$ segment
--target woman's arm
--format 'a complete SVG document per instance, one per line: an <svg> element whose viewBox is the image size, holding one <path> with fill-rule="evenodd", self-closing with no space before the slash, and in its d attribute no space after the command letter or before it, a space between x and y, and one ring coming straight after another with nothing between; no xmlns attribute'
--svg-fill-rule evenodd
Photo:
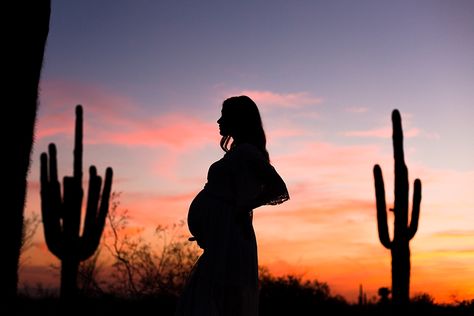
<svg viewBox="0 0 474 316"><path fill-rule="evenodd" d="M251 145L247 145L240 150L239 156L237 156L239 162L235 171L236 183L236 203L238 207L248 210L254 209L264 205L275 205L280 204L289 199L289 194L285 183L275 169L263 156L257 148Z"/></svg>

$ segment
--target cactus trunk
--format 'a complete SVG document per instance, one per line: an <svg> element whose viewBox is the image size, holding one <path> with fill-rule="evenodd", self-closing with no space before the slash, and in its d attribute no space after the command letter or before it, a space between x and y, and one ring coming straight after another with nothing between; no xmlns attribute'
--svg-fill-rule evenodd
<svg viewBox="0 0 474 316"><path fill-rule="evenodd" d="M27 184L38 104L38 89L43 61L45 44L49 33L50 9L50 0L37 0L28 2L16 1L8 1L4 9L4 15L9 17L4 24L2 40L2 52L3 56L2 75L5 79L2 85L3 111L3 116L8 124L3 123L2 132L2 164L5 168L1 176L5 183L1 192L2 208L2 222L9 227L0 230L0 238L3 242L2 261L2 280L0 284L0 301L10 302L17 296L19 262L22 249L24 212ZM17 21L22 21L20 28ZM36 14L26 14L32 11Z"/></svg>
<svg viewBox="0 0 474 316"><path fill-rule="evenodd" d="M392 114L394 159L395 161L395 198L393 211L395 219L394 222L394 235L392 241L389 237L387 219L387 212L385 198L385 191L381 168L378 164L374 166L374 176L376 200L378 232L380 241L384 247L391 250L392 262L392 295L393 303L399 306L409 304L410 266L410 254L409 243L416 233L418 225L421 196L421 181L417 178L414 183L413 203L410 223L408 226L409 190L408 171L404 160L403 143L403 134L400 113L395 109Z"/></svg>
<svg viewBox="0 0 474 316"><path fill-rule="evenodd" d="M76 297L78 292L77 279L80 261L72 255L66 255L63 259L61 263L61 280L60 289L61 297L66 299Z"/></svg>
<svg viewBox="0 0 474 316"><path fill-rule="evenodd" d="M397 244L393 244L391 251L392 261L392 292L393 302L398 305L403 305L409 302L409 294L410 272L410 254L409 245L408 241L406 242L398 242Z"/></svg>
<svg viewBox="0 0 474 316"><path fill-rule="evenodd" d="M74 149L74 171L72 177L64 177L63 199L61 193L57 171L57 159L56 148L54 144L49 145L49 157L45 152L41 156L41 195L42 213L46 243L50 251L61 260L61 298L68 299L77 296L77 282L78 270L80 262L92 256L97 249L103 231L108 210L112 181L112 168L107 168L102 194L100 194L102 183L101 177L97 176L96 168L91 166L89 172L89 186L88 197L82 237L80 233L82 202L83 198L82 179L82 159L83 115L81 106L76 106L75 144Z"/></svg>

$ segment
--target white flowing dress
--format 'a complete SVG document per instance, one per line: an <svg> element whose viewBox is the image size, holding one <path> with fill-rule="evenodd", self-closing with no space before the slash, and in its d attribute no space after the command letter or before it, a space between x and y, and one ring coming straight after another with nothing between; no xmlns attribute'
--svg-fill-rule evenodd
<svg viewBox="0 0 474 316"><path fill-rule="evenodd" d="M264 157L257 147L249 144L242 144L234 147L219 160L212 164L208 172L207 183L191 203L188 214L188 228L204 251L194 267L178 302L175 316L258 316L258 264L256 239L252 223L252 211L254 207L262 205L276 205L288 200L289 196L285 183L273 167Z"/></svg>

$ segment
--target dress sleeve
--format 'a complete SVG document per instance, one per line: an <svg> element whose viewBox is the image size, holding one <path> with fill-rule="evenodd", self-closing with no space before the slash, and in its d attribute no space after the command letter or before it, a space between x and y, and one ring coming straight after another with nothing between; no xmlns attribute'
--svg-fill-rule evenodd
<svg viewBox="0 0 474 316"><path fill-rule="evenodd" d="M236 155L235 184L236 201L237 205L254 209L255 208L264 205L275 205L283 203L289 199L289 194L285 183L274 167L265 159L263 155L254 145L240 145Z"/></svg>

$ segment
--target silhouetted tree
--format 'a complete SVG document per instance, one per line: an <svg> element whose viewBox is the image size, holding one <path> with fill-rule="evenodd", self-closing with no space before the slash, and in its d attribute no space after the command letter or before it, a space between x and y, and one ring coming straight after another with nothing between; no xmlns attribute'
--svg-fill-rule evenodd
<svg viewBox="0 0 474 316"><path fill-rule="evenodd" d="M187 279L188 275L197 259L199 250L196 244L188 241L188 237L179 232L186 222L182 221L171 226L157 226L152 239L143 237L145 232L144 228L139 227L135 229L130 226L131 217L127 209L120 208L120 193L111 192L109 210L101 241L94 255L86 260L81 262L78 269L78 291L82 297L87 298L115 297L130 299L138 299L167 297L174 301ZM53 265L52 268L58 270L59 266Z"/></svg>
<svg viewBox="0 0 474 316"><path fill-rule="evenodd" d="M360 284L359 287L358 304L358 305L363 306L361 305L366 305L368 304L367 293L364 292L362 284Z"/></svg>
<svg viewBox="0 0 474 316"><path fill-rule="evenodd" d="M379 165L375 165L373 170L375 183L375 187L377 211L377 218L379 239L384 247L391 250L392 262L392 299L394 304L399 305L405 305L409 303L410 262L410 254L409 243L416 233L418 225L421 197L421 181L417 178L414 183L414 187L412 211L410 225L408 225L409 191L408 171L404 160L403 141L403 135L400 112L397 110L392 111L393 141L395 166L395 199L393 212L395 217L394 226L394 235L392 240L390 240L387 222L387 214L384 184L381 169Z"/></svg>
<svg viewBox="0 0 474 316"><path fill-rule="evenodd" d="M433 305L434 303L434 299L429 293L421 292L423 293L418 293L412 297L411 301L413 304L426 305Z"/></svg>
<svg viewBox="0 0 474 316"><path fill-rule="evenodd" d="M107 293L102 287L107 283L98 276L103 271L105 267L105 263L100 260L102 248L100 244L98 248L92 257L84 261L80 262L78 272L78 290L80 294L84 297L98 297L102 296Z"/></svg>
<svg viewBox="0 0 474 316"><path fill-rule="evenodd" d="M387 305L388 304L390 300L389 301L389 296L391 292L389 288L385 287L382 287L378 289L378 294L380 298L379 299L379 303L383 305Z"/></svg>
<svg viewBox="0 0 474 316"><path fill-rule="evenodd" d="M119 202L117 197L113 194L111 210L108 215L108 232L110 236L104 246L108 249L114 258L112 278L114 281L111 287L113 292L129 297L148 297L162 295L176 296L180 293L190 271L198 258L198 247L178 231L186 224L182 221L169 227L158 225L154 231L155 244L143 238L141 233L131 237L127 232L130 218L128 210L118 210Z"/></svg>
<svg viewBox="0 0 474 316"><path fill-rule="evenodd" d="M316 280L309 280L303 281L301 277L293 275L287 275L279 277L272 276L266 268L260 267L259 272L260 296L260 313L263 315L314 315L315 311L328 310L336 311L338 308L347 307L348 305L344 298L338 295L331 295L330 288L327 283Z"/></svg>
<svg viewBox="0 0 474 316"><path fill-rule="evenodd" d="M95 166L91 166L89 172L89 187L86 212L82 236L80 232L83 194L82 183L82 162L83 114L81 106L76 106L76 117L74 153L74 172L72 177L64 177L62 197L58 179L57 168L56 148L54 144L49 144L49 156L43 152L41 156L41 203L45 237L48 248L53 254L61 260L61 297L67 299L77 295L77 279L79 263L92 256L98 247L105 223L108 210L112 181L112 168L107 168L103 190L101 196L102 178L98 176Z"/></svg>
<svg viewBox="0 0 474 316"><path fill-rule="evenodd" d="M2 85L3 113L5 120L3 126L3 146L5 153L3 157L3 175L4 183L1 200L3 204L2 221L9 229L1 229L0 237L3 245L2 258L2 280L0 284L0 297L8 302L16 296L18 283L18 271L22 238L23 219L27 182L38 103L38 88L43 60L45 45L49 31L50 9L50 0L37 0L26 3L21 1L8 1L4 9L5 21L2 39L2 75L4 79Z"/></svg>
<svg viewBox="0 0 474 316"><path fill-rule="evenodd" d="M24 257L25 252L30 249L33 245L33 239L41 222L40 216L36 213L34 213L24 219L23 223L22 236L20 254L21 254L19 266L21 270L21 268L24 264L26 259Z"/></svg>

